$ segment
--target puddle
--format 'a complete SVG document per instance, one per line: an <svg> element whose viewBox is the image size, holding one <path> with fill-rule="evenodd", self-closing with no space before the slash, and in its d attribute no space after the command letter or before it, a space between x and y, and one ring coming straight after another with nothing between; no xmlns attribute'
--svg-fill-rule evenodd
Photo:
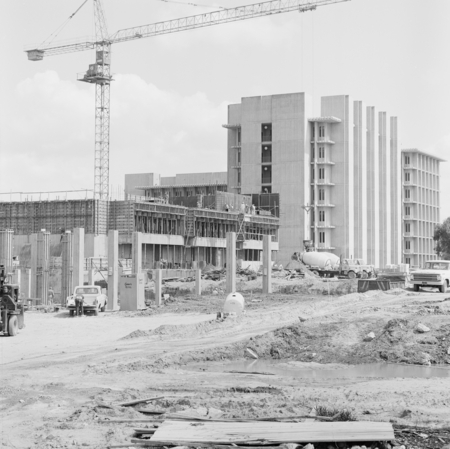
<svg viewBox="0 0 450 449"><path fill-rule="evenodd" d="M405 365L382 363L378 363L359 365L326 365L289 362L285 361L257 360L252 361L244 360L232 362L216 364L216 363L196 365L194 369L199 369L210 372L222 372L237 371L241 372L270 374L289 377L313 379L354 378L419 378L450 377L450 367L425 366Z"/></svg>

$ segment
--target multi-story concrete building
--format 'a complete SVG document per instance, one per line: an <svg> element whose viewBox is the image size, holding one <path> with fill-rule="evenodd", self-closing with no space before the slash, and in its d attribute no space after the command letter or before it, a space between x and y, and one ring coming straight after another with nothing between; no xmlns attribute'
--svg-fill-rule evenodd
<svg viewBox="0 0 450 449"><path fill-rule="evenodd" d="M403 233L403 262L418 267L423 266L426 260L437 258L434 250L435 244L433 240L434 229L436 225L440 223L440 186L439 163L445 160L416 149L403 149L402 154L402 172Z"/></svg>
<svg viewBox="0 0 450 449"><path fill-rule="evenodd" d="M321 97L321 116L313 117L311 99L304 93L242 98L241 104L229 105L228 122L224 127L228 129L228 191L245 194L264 192L280 194L280 205L279 261L287 262L293 252L302 248L302 240L312 238L317 249L348 257L361 258L379 267L401 261L401 201L400 156L397 146L397 117L388 117L385 112L377 112L374 106L366 106L360 101L353 101L346 95Z"/></svg>

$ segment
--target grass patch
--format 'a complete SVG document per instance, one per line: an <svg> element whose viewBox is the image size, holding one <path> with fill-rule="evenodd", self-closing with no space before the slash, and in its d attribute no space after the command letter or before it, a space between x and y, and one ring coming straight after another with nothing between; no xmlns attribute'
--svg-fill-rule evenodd
<svg viewBox="0 0 450 449"><path fill-rule="evenodd" d="M345 409L341 410L333 408L329 408L324 406L315 406L316 416L328 417L333 418L332 421L356 421L356 417L352 413L352 412Z"/></svg>

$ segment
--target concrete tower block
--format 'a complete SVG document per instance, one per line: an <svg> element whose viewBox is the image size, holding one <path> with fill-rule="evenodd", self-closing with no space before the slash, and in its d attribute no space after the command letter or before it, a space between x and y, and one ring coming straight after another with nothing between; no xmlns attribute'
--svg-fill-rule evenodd
<svg viewBox="0 0 450 449"><path fill-rule="evenodd" d="M119 309L118 302L119 276L118 263L118 250L119 246L118 237L118 230L110 230L108 233L108 296L107 311L114 311Z"/></svg>
<svg viewBox="0 0 450 449"><path fill-rule="evenodd" d="M5 266L6 273L12 272L12 263L13 241L13 230L0 230L0 264Z"/></svg>
<svg viewBox="0 0 450 449"><path fill-rule="evenodd" d="M272 293L272 288L271 275L272 271L271 256L271 235L264 235L263 238L263 283L262 292L266 294Z"/></svg>
<svg viewBox="0 0 450 449"><path fill-rule="evenodd" d="M236 291L236 232L228 232L226 235L226 294L233 293Z"/></svg>
<svg viewBox="0 0 450 449"><path fill-rule="evenodd" d="M85 263L84 256L84 228L75 228L73 235L73 281L74 287L78 285L84 285L84 267Z"/></svg>
<svg viewBox="0 0 450 449"><path fill-rule="evenodd" d="M73 272L72 259L72 244L73 236L71 231L66 231L62 238L62 267L61 290L61 304L65 307L67 297L73 293L72 272Z"/></svg>
<svg viewBox="0 0 450 449"><path fill-rule="evenodd" d="M142 245L143 237L141 232L133 232L132 241L132 261L133 273L137 274L142 272Z"/></svg>

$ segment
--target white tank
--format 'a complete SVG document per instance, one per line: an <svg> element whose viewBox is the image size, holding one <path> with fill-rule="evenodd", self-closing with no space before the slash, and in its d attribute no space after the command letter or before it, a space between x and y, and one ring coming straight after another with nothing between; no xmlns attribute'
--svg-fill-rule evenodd
<svg viewBox="0 0 450 449"><path fill-rule="evenodd" d="M339 257L332 253L311 251L312 252L302 252L301 257L302 262L309 266L312 266L324 269L330 269L339 264Z"/></svg>
<svg viewBox="0 0 450 449"><path fill-rule="evenodd" d="M245 302L243 296L239 293L232 293L227 296L227 297L225 301L224 308L224 313L234 313L238 316L242 314L244 310L245 304Z"/></svg>

